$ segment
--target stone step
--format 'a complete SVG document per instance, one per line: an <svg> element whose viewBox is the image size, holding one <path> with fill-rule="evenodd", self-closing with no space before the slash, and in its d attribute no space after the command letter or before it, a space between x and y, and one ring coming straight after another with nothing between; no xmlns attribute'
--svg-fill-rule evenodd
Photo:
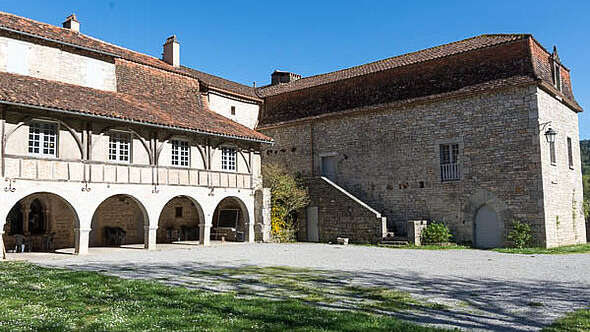
<svg viewBox="0 0 590 332"><path fill-rule="evenodd" d="M410 243L406 240L383 240L379 243L387 245L401 246L405 246L409 244Z"/></svg>

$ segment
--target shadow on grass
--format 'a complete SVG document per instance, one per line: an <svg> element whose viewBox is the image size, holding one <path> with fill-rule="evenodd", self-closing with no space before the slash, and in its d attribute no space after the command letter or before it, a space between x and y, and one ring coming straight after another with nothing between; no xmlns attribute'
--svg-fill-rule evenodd
<svg viewBox="0 0 590 332"><path fill-rule="evenodd" d="M116 263L86 264L70 266L79 270L98 271L127 278L154 279L166 284L207 291L209 293L238 295L248 301L269 300L276 302L297 300L297 304L335 311L352 310L363 313L377 314L383 317L391 316L413 322L468 329L480 329L496 331L522 331L541 328L573 309L586 307L590 301L590 285L575 285L550 281L511 281L488 278L477 279L445 276L426 278L418 274L403 272L354 272L299 269L284 267L261 267L246 265L227 267L222 264L214 265L191 262L180 265L154 264L133 265Z"/></svg>

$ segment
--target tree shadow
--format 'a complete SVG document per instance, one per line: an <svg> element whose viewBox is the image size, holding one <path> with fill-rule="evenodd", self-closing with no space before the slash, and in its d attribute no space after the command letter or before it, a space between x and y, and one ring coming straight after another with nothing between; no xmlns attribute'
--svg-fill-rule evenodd
<svg viewBox="0 0 590 332"><path fill-rule="evenodd" d="M301 269L286 267L262 267L232 262L221 262L217 264L204 264L196 262L185 262L181 264L163 264L107 262L93 263L74 262L65 266L77 270L94 271L125 278L155 280L169 285L216 293L232 293L249 298L262 298L274 300L296 299L318 307L336 310L353 310L397 317L409 321L443 327L456 327L464 329L478 329L496 331L522 331L539 330L567 312L588 306L590 302L590 285L575 285L554 281L522 280L518 281L489 278L470 278L450 276L426 277L419 274L399 271L361 272ZM395 297L385 299L388 306L361 305L369 298L362 290L393 290L410 293L415 302L408 302L404 298L398 304Z"/></svg>

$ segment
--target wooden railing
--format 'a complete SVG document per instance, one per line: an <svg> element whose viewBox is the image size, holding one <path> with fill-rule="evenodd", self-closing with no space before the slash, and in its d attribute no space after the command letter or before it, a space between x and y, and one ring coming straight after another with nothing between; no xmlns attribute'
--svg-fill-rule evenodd
<svg viewBox="0 0 590 332"><path fill-rule="evenodd" d="M168 167L145 165L136 165L114 164L90 161L73 161L13 156L5 156L4 173L6 178L46 181L82 182L116 184L134 184L195 186L250 189L253 187L252 174L246 173L228 172L190 168Z"/></svg>
<svg viewBox="0 0 590 332"><path fill-rule="evenodd" d="M450 163L448 164L444 164L440 165L441 175L441 181L445 182L446 181L455 181L460 180L460 167L458 163Z"/></svg>

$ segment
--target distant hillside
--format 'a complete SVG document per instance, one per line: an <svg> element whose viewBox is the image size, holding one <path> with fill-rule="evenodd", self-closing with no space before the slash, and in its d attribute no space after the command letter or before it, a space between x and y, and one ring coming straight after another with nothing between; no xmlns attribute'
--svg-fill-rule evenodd
<svg viewBox="0 0 590 332"><path fill-rule="evenodd" d="M583 173L585 175L590 175L590 140L581 140L580 142L581 158Z"/></svg>

